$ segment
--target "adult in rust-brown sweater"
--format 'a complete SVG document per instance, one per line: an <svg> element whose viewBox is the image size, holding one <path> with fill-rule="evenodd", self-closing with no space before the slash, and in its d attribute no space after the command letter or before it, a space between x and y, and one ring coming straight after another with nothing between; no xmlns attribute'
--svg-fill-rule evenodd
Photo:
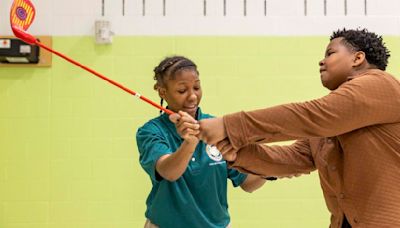
<svg viewBox="0 0 400 228"><path fill-rule="evenodd" d="M302 173L306 173L318 169L321 185L328 208L332 215L331 222L331 227L340 227L344 213L353 227L400 227L400 86L399 81L382 71L376 70L369 70L357 78L345 83L338 89L323 98L303 103L288 104L266 109L249 112L242 112L225 116L224 122L229 139L232 143L233 147L242 149L238 151L236 159L231 166L247 173L253 173L264 176L285 176ZM272 142L292 139L300 139L290 146L268 146L254 143L265 142Z"/></svg>
<svg viewBox="0 0 400 228"><path fill-rule="evenodd" d="M301 103L294 103L248 112L240 112L200 122L202 132L199 137L209 143L216 144L226 160L230 162L230 166L238 169L243 172L266 176L288 176L318 170L321 185L327 206L331 214L331 227L400 227L400 81L379 68L370 61L365 51L357 51L353 44L346 42L348 30L332 36L324 58L320 63L321 79L324 86L333 91L321 98ZM290 140L297 140L294 144L287 146L267 146L262 143ZM343 81L335 84L333 78L343 74L347 74ZM351 31L362 38L366 30ZM350 65L349 70L340 71L347 67L342 61L348 61ZM346 51L347 46L353 46L354 50L350 48Z"/></svg>

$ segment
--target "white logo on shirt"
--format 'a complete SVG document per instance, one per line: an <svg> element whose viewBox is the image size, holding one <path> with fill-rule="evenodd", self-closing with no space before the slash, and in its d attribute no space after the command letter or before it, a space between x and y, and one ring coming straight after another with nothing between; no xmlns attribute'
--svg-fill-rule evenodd
<svg viewBox="0 0 400 228"><path fill-rule="evenodd" d="M206 148L206 152L209 157L210 158L215 161L221 161L222 159L222 155L218 149L214 146L210 145L207 144Z"/></svg>

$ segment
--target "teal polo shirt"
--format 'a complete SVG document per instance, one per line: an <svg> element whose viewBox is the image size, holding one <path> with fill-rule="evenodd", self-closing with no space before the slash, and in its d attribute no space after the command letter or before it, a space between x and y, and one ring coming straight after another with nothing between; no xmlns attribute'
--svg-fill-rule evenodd
<svg viewBox="0 0 400 228"><path fill-rule="evenodd" d="M173 182L164 179L156 172L155 165L158 159L165 154L170 154L177 150L183 141L177 132L174 124L168 119L168 115L162 113L162 115L149 121L145 125L138 129L136 137L140 155L139 159L142 167L150 177L152 184L152 188L146 202L147 208L145 215L148 219L161 228L225 228L230 222L230 217L228 212L227 193L227 178L231 180L234 187L238 186L245 180L247 176L233 169L229 169L225 161L219 152L200 141L187 168L181 177L177 180ZM203 114L199 108L197 112L197 120L213 117L207 114Z"/></svg>

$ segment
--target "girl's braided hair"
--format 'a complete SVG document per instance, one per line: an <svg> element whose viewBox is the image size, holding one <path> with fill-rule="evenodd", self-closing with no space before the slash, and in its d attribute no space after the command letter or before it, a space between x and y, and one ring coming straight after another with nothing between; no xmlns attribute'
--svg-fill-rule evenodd
<svg viewBox="0 0 400 228"><path fill-rule="evenodd" d="M176 73L177 73L182 70L194 70L198 75L199 73L196 64L191 60L183 56L169 56L171 57L167 57L159 63L159 65L154 68L154 77L153 77L156 82L154 85L154 89L157 90L161 87L165 87L165 82L168 77L172 79L175 77ZM161 107L163 104L163 99L161 99L161 103L160 101ZM162 111L159 112L162 113Z"/></svg>

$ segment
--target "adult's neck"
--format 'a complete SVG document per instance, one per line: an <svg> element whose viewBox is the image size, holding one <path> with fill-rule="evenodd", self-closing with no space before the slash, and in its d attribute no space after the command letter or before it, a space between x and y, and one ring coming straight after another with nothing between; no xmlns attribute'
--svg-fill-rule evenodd
<svg viewBox="0 0 400 228"><path fill-rule="evenodd" d="M369 64L367 64L353 71L353 73L347 78L350 80L364 75L365 72L370 70L377 69L378 69L375 65Z"/></svg>

